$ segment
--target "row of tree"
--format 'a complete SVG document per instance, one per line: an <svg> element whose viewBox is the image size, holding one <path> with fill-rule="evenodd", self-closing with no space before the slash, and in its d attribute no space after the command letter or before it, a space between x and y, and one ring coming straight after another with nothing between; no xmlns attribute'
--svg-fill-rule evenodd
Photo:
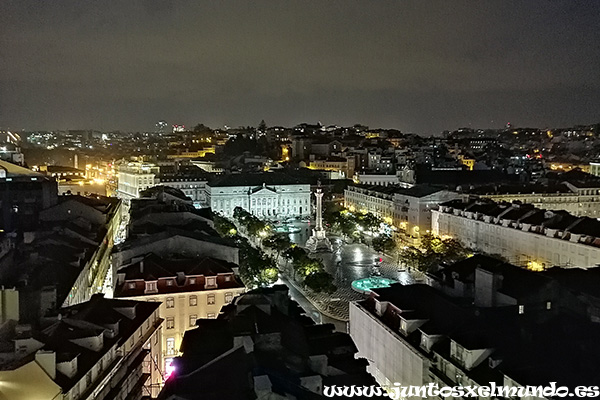
<svg viewBox="0 0 600 400"><path fill-rule="evenodd" d="M361 231L370 232L373 234L378 231L383 221L378 217L371 213L353 213L343 209L326 209L323 215L324 220L331 230L350 238L359 238Z"/></svg>
<svg viewBox="0 0 600 400"><path fill-rule="evenodd" d="M461 260L469 256L470 251L464 247L456 240L452 238L443 238L437 237L429 233L421 236L421 243L420 247L410 246L405 247L399 251L399 259L408 266L426 272L434 270L443 263L451 264Z"/></svg>
<svg viewBox="0 0 600 400"><path fill-rule="evenodd" d="M255 237L261 234L266 235L269 228L268 224L264 221L255 216L244 209L240 207L235 207L233 215L235 221L244 227L248 235L252 237Z"/></svg>
<svg viewBox="0 0 600 400"><path fill-rule="evenodd" d="M333 282L333 277L325 269L323 264L320 260L310 257L306 250L296 245L293 245L283 253L283 257L291 264L293 271L293 279L300 279L305 286L316 292L334 293L337 289Z"/></svg>
<svg viewBox="0 0 600 400"><path fill-rule="evenodd" d="M236 226L233 222L223 217L217 215L213 215L214 226L216 231L223 237L232 239L239 248L240 257L239 270L241 278L246 287L253 289L270 285L277 281L279 272L276 261L259 248L252 245L248 239L240 235Z"/></svg>
<svg viewBox="0 0 600 400"><path fill-rule="evenodd" d="M243 255L240 259L240 276L247 287L252 288L267 286L277 281L279 271L277 261L281 255L292 264L294 279L300 279L302 284L314 291L319 292L333 293L337 289L333 283L333 277L326 272L321 261L310 257L306 251L292 243L287 233L273 233L268 224L240 207L235 207L234 212L234 221L247 232L249 237L264 237L262 241L262 247L272 250L275 254L271 257L259 248L253 246L248 239L240 235L235 223L223 217L217 215L213 217L215 229L221 236L230 238L235 241Z"/></svg>

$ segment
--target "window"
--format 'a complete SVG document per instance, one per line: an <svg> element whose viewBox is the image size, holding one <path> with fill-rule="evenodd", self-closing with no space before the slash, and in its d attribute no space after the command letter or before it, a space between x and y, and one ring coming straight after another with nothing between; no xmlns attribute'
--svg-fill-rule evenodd
<svg viewBox="0 0 600 400"><path fill-rule="evenodd" d="M148 281L150 282L145 282L145 290L147 293L150 292L157 292L157 288L156 281Z"/></svg>
<svg viewBox="0 0 600 400"><path fill-rule="evenodd" d="M173 286L173 281L174 280L170 279L166 281L166 285L169 286Z"/></svg>
<svg viewBox="0 0 600 400"><path fill-rule="evenodd" d="M215 317L215 313L208 313L207 316L208 319L214 319Z"/></svg>
<svg viewBox="0 0 600 400"><path fill-rule="evenodd" d="M231 302L233 297L233 293L229 292L227 293L225 293L225 301L226 303L230 303Z"/></svg>
<svg viewBox="0 0 600 400"><path fill-rule="evenodd" d="M167 317L166 320L166 329L174 329L174 317Z"/></svg>
<svg viewBox="0 0 600 400"><path fill-rule="evenodd" d="M518 310L519 314L524 314L524 312L525 306L523 305L519 305Z"/></svg>
<svg viewBox="0 0 600 400"><path fill-rule="evenodd" d="M205 287L208 288L213 288L217 286L216 283L216 278L214 277L207 277L206 279L206 283Z"/></svg>
<svg viewBox="0 0 600 400"><path fill-rule="evenodd" d="M189 298L189 306L197 306L197 296L195 295L191 295Z"/></svg>
<svg viewBox="0 0 600 400"><path fill-rule="evenodd" d="M224 279L225 279L226 283L227 282L231 281L231 277L230 275L226 275Z"/></svg>
<svg viewBox="0 0 600 400"><path fill-rule="evenodd" d="M174 298L172 297L168 297L166 300L166 307L167 309L172 308L174 308Z"/></svg>
<svg viewBox="0 0 600 400"><path fill-rule="evenodd" d="M166 350L168 355L172 355L175 354L175 339L173 338L167 338L166 343Z"/></svg>
<svg viewBox="0 0 600 400"><path fill-rule="evenodd" d="M213 294L209 294L207 297L207 304L210 305L214 305L215 303L215 295Z"/></svg>
<svg viewBox="0 0 600 400"><path fill-rule="evenodd" d="M190 284L192 285L196 284L196 278L194 277L195 278L190 278L189 281Z"/></svg>
<svg viewBox="0 0 600 400"><path fill-rule="evenodd" d="M197 315L195 314L193 314L189 316L189 326L192 327L196 326Z"/></svg>
<svg viewBox="0 0 600 400"><path fill-rule="evenodd" d="M552 306L551 301L547 301L546 304L546 309L549 310L553 307Z"/></svg>
<svg viewBox="0 0 600 400"><path fill-rule="evenodd" d="M132 282L130 282L129 284L128 282L128 287L131 291L131 289L135 289L136 288L136 284Z"/></svg>
<svg viewBox="0 0 600 400"><path fill-rule="evenodd" d="M87 387L91 386L92 382L92 373L91 371L87 374L86 375L86 385Z"/></svg>

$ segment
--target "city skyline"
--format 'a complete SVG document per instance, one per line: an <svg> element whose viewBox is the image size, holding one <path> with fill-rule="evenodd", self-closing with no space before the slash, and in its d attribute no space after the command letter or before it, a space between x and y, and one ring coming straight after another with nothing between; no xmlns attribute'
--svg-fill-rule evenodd
<svg viewBox="0 0 600 400"><path fill-rule="evenodd" d="M64 2L39 4L19 1L0 4L6 22L0 30L0 126L17 130L56 129L84 129L152 131L157 120L186 125L202 123L211 127L257 125L262 118L270 125L290 126L304 122L350 126L359 123L378 128L395 128L408 133L433 134L462 127L500 128L509 122L515 126L560 127L599 122L600 80L595 67L600 59L598 18L600 6L594 2L538 4L515 2L488 3L477 8L466 2L416 4L412 2L298 2L275 5L270 2L187 3L129 2L125 4Z"/></svg>

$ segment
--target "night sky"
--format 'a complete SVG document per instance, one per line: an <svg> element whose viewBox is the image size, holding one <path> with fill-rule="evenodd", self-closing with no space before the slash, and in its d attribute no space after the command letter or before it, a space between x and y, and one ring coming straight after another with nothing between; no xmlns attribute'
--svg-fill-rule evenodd
<svg viewBox="0 0 600 400"><path fill-rule="evenodd" d="M49 129L152 130L158 120L189 125L203 123L212 127L256 125L263 119L270 125L292 126L302 122L345 125L360 123L373 127L396 128L406 132L430 134L465 126L498 128L510 122L515 126L556 127L600 122L600 1L384 1L380 0L262 1L131 1L53 1L0 0L0 127L18 130Z"/></svg>

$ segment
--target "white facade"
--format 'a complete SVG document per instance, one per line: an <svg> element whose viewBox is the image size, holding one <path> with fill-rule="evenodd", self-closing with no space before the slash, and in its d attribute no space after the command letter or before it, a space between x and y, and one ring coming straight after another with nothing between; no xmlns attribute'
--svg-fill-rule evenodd
<svg viewBox="0 0 600 400"><path fill-rule="evenodd" d="M355 179L358 183L366 185L379 185L384 186L395 185L399 185L400 183L399 177L395 174L392 173L388 174L356 174Z"/></svg>
<svg viewBox="0 0 600 400"><path fill-rule="evenodd" d="M230 303L234 297L245 292L245 287L239 287L179 293L158 293L132 297L128 299L139 301L160 302L159 317L163 319L162 342L162 351L159 364L164 374L170 374L169 370L172 359L180 355L179 351L184 335L187 330L196 328L196 319L216 319L222 307Z"/></svg>
<svg viewBox="0 0 600 400"><path fill-rule="evenodd" d="M383 191L373 188L350 186L344 191L344 201L345 207L352 211L369 212L385 220L388 224L392 224L394 215L394 210L393 193L391 190Z"/></svg>
<svg viewBox="0 0 600 400"><path fill-rule="evenodd" d="M404 235L417 238L431 230L431 209L436 207L439 203L460 197L457 193L418 185L408 189L376 186L365 187L361 186L350 186L345 191L344 195L345 207L352 211L369 212L381 218L387 223L396 227Z"/></svg>
<svg viewBox="0 0 600 400"><path fill-rule="evenodd" d="M573 192L553 193L522 193L500 194L489 194L479 196L499 202L503 201L508 202L520 201L525 204L531 204L539 208L543 208L549 210L564 210L576 216L587 216L595 218L600 218L600 188L580 188L568 183L566 184Z"/></svg>
<svg viewBox="0 0 600 400"><path fill-rule="evenodd" d="M428 381L427 377L430 364L428 358L412 346L397 332L393 331L377 319L357 302L351 302L349 312L350 317L349 332L359 351L356 356L370 361L367 370L377 381L381 385L387 387L393 387L395 383L400 383L405 386L411 385L420 386Z"/></svg>
<svg viewBox="0 0 600 400"><path fill-rule="evenodd" d="M192 199L193 203L196 208L203 208L208 207L206 192L206 187L207 181L198 179L172 178L164 178L159 181L160 185L168 186L174 188L181 190L185 195Z"/></svg>
<svg viewBox="0 0 600 400"><path fill-rule="evenodd" d="M538 232L532 230L532 226L528 224L519 224L509 220L504 220L487 216L481 216L465 211L442 206L439 210L432 210L432 231L439 236L450 236L460 241L464 246L490 254L499 254L505 257L512 263L518 265L526 265L531 262L542 267L560 266L565 267L593 267L600 263L600 247L584 243L589 237L572 234L567 238L554 229L543 228Z"/></svg>
<svg viewBox="0 0 600 400"><path fill-rule="evenodd" d="M118 168L117 178L118 180L117 193L118 197L127 200L134 198L139 198L139 193L148 188L158 184L157 176L159 172L159 167L151 163L139 162L131 162L121 163Z"/></svg>
<svg viewBox="0 0 600 400"><path fill-rule="evenodd" d="M235 208L240 207L260 218L272 219L290 217L305 217L311 215L310 184L268 185L264 184L260 186L207 186L207 201L213 211L218 212L227 217L232 217Z"/></svg>

